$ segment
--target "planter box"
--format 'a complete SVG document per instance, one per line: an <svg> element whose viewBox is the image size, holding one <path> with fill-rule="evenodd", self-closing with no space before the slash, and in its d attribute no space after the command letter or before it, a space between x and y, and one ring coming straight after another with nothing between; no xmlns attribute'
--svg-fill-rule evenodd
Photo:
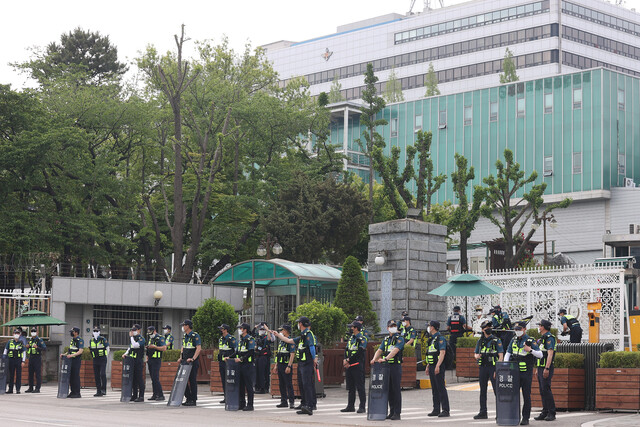
<svg viewBox="0 0 640 427"><path fill-rule="evenodd" d="M322 354L324 358L323 369L323 373L324 385L341 385L344 381L344 369L343 365L344 357L344 349L337 348L335 349L323 349Z"/></svg>
<svg viewBox="0 0 640 427"><path fill-rule="evenodd" d="M640 410L640 368L598 368L596 372L596 409L615 409Z"/></svg>
<svg viewBox="0 0 640 427"><path fill-rule="evenodd" d="M159 375L161 386L163 391L171 391L176 374L179 367L180 363L176 362L161 362L161 367Z"/></svg>
<svg viewBox="0 0 640 427"><path fill-rule="evenodd" d="M120 390L122 386L122 361L112 361L111 368L111 378L110 376L111 384L111 388L114 390ZM146 364L145 362L143 373L143 381L146 381ZM171 388L169 386L169 391Z"/></svg>
<svg viewBox="0 0 640 427"><path fill-rule="evenodd" d="M417 383L417 357L403 357L402 367L402 371L401 388L415 388Z"/></svg>
<svg viewBox="0 0 640 427"><path fill-rule="evenodd" d="M210 382L211 376L213 358L215 350L211 349L202 349L199 358L199 365L197 377L197 382L201 383L205 383Z"/></svg>
<svg viewBox="0 0 640 427"><path fill-rule="evenodd" d="M280 397L279 381L277 373L275 374L272 373L270 379L271 377L270 386L270 393L272 397ZM301 394L300 389L298 383L298 375L297 377L298 364L294 363L292 370L292 379L294 394L296 398L300 398ZM273 371L275 364L271 364L270 369Z"/></svg>
<svg viewBox="0 0 640 427"><path fill-rule="evenodd" d="M479 366L474 356L475 348L456 348L456 366L455 370L457 378L458 377L475 378L479 378Z"/></svg>
<svg viewBox="0 0 640 427"><path fill-rule="evenodd" d="M585 373L583 369L555 368L552 380L551 387L557 409L585 409ZM537 367L536 370L536 378L533 383L531 397L533 407L542 407L542 402L537 379Z"/></svg>
<svg viewBox="0 0 640 427"><path fill-rule="evenodd" d="M210 392L223 393L223 389L220 375L219 370L219 361L212 361L210 365Z"/></svg>
<svg viewBox="0 0 640 427"><path fill-rule="evenodd" d="M95 379L93 367L93 360L82 360L81 364L80 373L80 378L81 388L95 388Z"/></svg>

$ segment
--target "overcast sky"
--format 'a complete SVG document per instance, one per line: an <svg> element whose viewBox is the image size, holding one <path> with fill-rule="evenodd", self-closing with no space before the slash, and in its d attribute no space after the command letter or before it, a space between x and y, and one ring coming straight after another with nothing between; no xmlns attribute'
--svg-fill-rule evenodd
<svg viewBox="0 0 640 427"><path fill-rule="evenodd" d="M33 0L29 1L10 0L2 2L3 21L0 27L0 84L10 83L15 90L29 84L27 78L13 69L8 63L25 61L30 57L29 47L44 46L53 41L59 41L60 35L77 27L106 34L118 49L119 60L129 62L150 44L154 45L162 52L175 48L173 36L178 32L182 23L186 24L186 34L194 40L212 39L217 42L224 34L229 37L232 47L240 51L247 41L256 46L280 40L300 41L319 36L334 33L337 26L393 12L407 13L412 0L239 0L232 1L210 0L185 0L181 1L153 0L114 0L101 2L86 0ZM636 7L640 11L640 0L627 0L627 7ZM445 0L445 6L461 3L465 0ZM417 0L413 11L422 9L423 0Z"/></svg>

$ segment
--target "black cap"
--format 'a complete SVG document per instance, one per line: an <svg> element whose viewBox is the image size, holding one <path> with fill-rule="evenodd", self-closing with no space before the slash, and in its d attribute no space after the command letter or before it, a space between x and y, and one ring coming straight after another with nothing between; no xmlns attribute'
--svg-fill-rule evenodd
<svg viewBox="0 0 640 427"><path fill-rule="evenodd" d="M93 331L96 332L100 332L100 327L96 325L96 326L93 327Z"/></svg>
<svg viewBox="0 0 640 427"><path fill-rule="evenodd" d="M486 321L482 322L481 327L482 329L486 329L485 328L493 325L491 320L484 320Z"/></svg>
<svg viewBox="0 0 640 427"><path fill-rule="evenodd" d="M405 321L405 320L407 321L411 321L411 318L408 316L403 316L402 320Z"/></svg>
<svg viewBox="0 0 640 427"><path fill-rule="evenodd" d="M359 322L363 323L364 321L364 320L363 316L359 315L354 319L354 320L358 322Z"/></svg>
<svg viewBox="0 0 640 427"><path fill-rule="evenodd" d="M461 310L460 306L457 306L457 305L453 307L454 312L455 311L457 311Z"/></svg>
<svg viewBox="0 0 640 427"><path fill-rule="evenodd" d="M223 324L225 323L221 324L218 328L220 330L227 330L228 333L230 330L230 328L228 324Z"/></svg>
<svg viewBox="0 0 640 427"><path fill-rule="evenodd" d="M281 330L285 330L291 333L292 331L291 325L287 324L283 324L279 329Z"/></svg>
<svg viewBox="0 0 640 427"><path fill-rule="evenodd" d="M538 321L538 325L543 326L546 330L550 330L552 325L550 321L545 319L544 319L539 322Z"/></svg>
<svg viewBox="0 0 640 427"><path fill-rule="evenodd" d="M495 313L496 309L495 311L495 308L490 308L488 312L489 314L494 313Z"/></svg>
<svg viewBox="0 0 640 427"><path fill-rule="evenodd" d="M31 332L37 332L37 328L36 327L32 327L31 330Z"/></svg>
<svg viewBox="0 0 640 427"><path fill-rule="evenodd" d="M171 330L172 329L170 325L169 326L168 324L164 326L163 329L167 329Z"/></svg>
<svg viewBox="0 0 640 427"><path fill-rule="evenodd" d="M406 311L402 311L401 315L403 316L407 316L409 315L408 311L404 310Z"/></svg>
<svg viewBox="0 0 640 427"><path fill-rule="evenodd" d="M140 330L141 328L142 327L138 324L134 324L131 328L130 330L132 331L136 330Z"/></svg>
<svg viewBox="0 0 640 427"><path fill-rule="evenodd" d="M17 333L21 333L21 330L17 328L12 332Z"/></svg>
<svg viewBox="0 0 640 427"><path fill-rule="evenodd" d="M70 332L75 332L80 333L80 329L78 327L74 327L70 329Z"/></svg>
<svg viewBox="0 0 640 427"><path fill-rule="evenodd" d="M16 327L16 331L17 330L21 332L23 330L21 326L17 326L19 327Z"/></svg>
<svg viewBox="0 0 640 427"><path fill-rule="evenodd" d="M309 326L310 326L310 320L305 316L300 316L296 321L296 323L302 323L302 325L306 327Z"/></svg>
<svg viewBox="0 0 640 427"><path fill-rule="evenodd" d="M148 326L147 329L149 331L154 331L156 330L155 326Z"/></svg>
<svg viewBox="0 0 640 427"><path fill-rule="evenodd" d="M354 327L361 331L362 327L362 323L355 321L352 322L352 323L347 326L352 327Z"/></svg>
<svg viewBox="0 0 640 427"><path fill-rule="evenodd" d="M516 322L514 326L514 330L517 330L526 329L527 324L525 323L527 322Z"/></svg>
<svg viewBox="0 0 640 427"><path fill-rule="evenodd" d="M238 329L246 329L248 331L252 330L251 329L250 325L247 323L242 323L238 325Z"/></svg>
<svg viewBox="0 0 640 427"><path fill-rule="evenodd" d="M190 319L186 319L179 325L181 326L185 325L190 327L191 329L193 326L193 324L191 320Z"/></svg>
<svg viewBox="0 0 640 427"><path fill-rule="evenodd" d="M258 329L261 330L266 330L266 326L267 328L268 326L266 322L260 322L258 326Z"/></svg>
<svg viewBox="0 0 640 427"><path fill-rule="evenodd" d="M387 323L387 327L390 327L392 325L397 326L397 324L395 320L389 320Z"/></svg>
<svg viewBox="0 0 640 427"><path fill-rule="evenodd" d="M563 308L559 310L558 314L566 314L567 312L567 310Z"/></svg>
<svg viewBox="0 0 640 427"><path fill-rule="evenodd" d="M432 326L433 327L437 330L441 329L440 328L440 322L435 320L431 320L430 322L429 320L428 326Z"/></svg>
<svg viewBox="0 0 640 427"><path fill-rule="evenodd" d="M497 310L501 310L501 306L499 305L497 305L493 307L495 308L493 309Z"/></svg>

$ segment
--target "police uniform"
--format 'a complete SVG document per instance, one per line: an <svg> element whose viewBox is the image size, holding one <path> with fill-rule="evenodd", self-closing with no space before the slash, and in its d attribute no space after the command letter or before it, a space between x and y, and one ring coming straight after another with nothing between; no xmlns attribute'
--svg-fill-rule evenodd
<svg viewBox="0 0 640 427"><path fill-rule="evenodd" d="M474 418L478 419L483 418L487 418L487 398L488 382L491 381L493 391L495 396L496 391L495 366L500 354L505 354L501 340L493 334L487 336L483 333L477 342L475 350L475 354L479 354L480 358L478 359L479 371L480 397L480 413Z"/></svg>
<svg viewBox="0 0 640 427"><path fill-rule="evenodd" d="M309 327L310 323L309 318L301 318L297 321L307 328L302 331L301 336L293 339L296 350L296 355L298 362L298 376L299 386L301 390L301 402L299 414L307 414L311 415L316 406L316 398L314 378L315 370L316 347L317 343L315 336Z"/></svg>
<svg viewBox="0 0 640 427"><path fill-rule="evenodd" d="M537 375L543 408L541 414L536 419L541 420L547 418L547 417L555 419L556 412L556 408L551 386L552 379L554 371L553 358L554 360L557 344L557 339L548 331L544 333L539 341L541 350L543 355L537 362ZM547 364L549 350L553 351L548 377L544 379L544 374ZM547 323L548 329L550 329L551 323Z"/></svg>
<svg viewBox="0 0 640 427"><path fill-rule="evenodd" d="M466 325L466 321L465 317L458 312L454 312L454 314L448 317L447 324L449 328L450 336L450 342L451 348L453 352L453 356L455 360L455 358L457 339L463 336L464 332L464 325Z"/></svg>
<svg viewBox="0 0 640 427"><path fill-rule="evenodd" d="M70 394L66 397L71 398L77 398L81 397L80 390L81 385L80 382L81 355L78 355L71 358L70 377ZM69 346L67 355L77 353L80 349L84 349L84 340L79 336L75 337L72 337ZM75 331L79 333L79 328L74 328Z"/></svg>
<svg viewBox="0 0 640 427"><path fill-rule="evenodd" d="M106 338L102 335L98 335L90 340L89 347L92 355L94 376L97 392L95 396L97 397L106 395L107 380L106 376L107 356L107 352L109 344Z"/></svg>
<svg viewBox="0 0 640 427"><path fill-rule="evenodd" d="M37 336L30 337L27 348L27 354L29 358L28 375L29 388L24 392L32 392L39 393L40 391L42 380L41 372L42 364L42 352L46 350L46 346L43 340ZM35 389L34 386L34 376L35 378Z"/></svg>
<svg viewBox="0 0 640 427"><path fill-rule="evenodd" d="M136 325L131 330L136 330L139 332L136 336L131 336L130 345L127 351L127 356L133 358L132 377L132 393L131 400L141 402L144 400L145 385L144 376L144 358L146 341L140 333L140 326Z"/></svg>
<svg viewBox="0 0 640 427"><path fill-rule="evenodd" d="M187 359L193 359L197 349L196 347L201 345L201 339L198 333L193 331L193 330L183 336L182 345L182 352L181 354L182 364L187 364ZM195 406L197 399L197 375L199 367L199 358L195 358L191 363L192 366L187 386L185 390L185 397L187 405L184 406Z"/></svg>
<svg viewBox="0 0 640 427"><path fill-rule="evenodd" d="M415 347L416 343L417 336L417 332L413 326L409 325L410 326L405 326L404 325L402 334L405 342L405 345L409 345L409 341L413 340L412 344L410 344L411 347Z"/></svg>
<svg viewBox="0 0 640 427"><path fill-rule="evenodd" d="M6 343L4 353L8 359L8 389L7 393L13 393L14 383L15 385L16 393L19 394L20 392L22 376L22 364L26 359L25 347L20 339L16 340L12 339Z"/></svg>
<svg viewBox="0 0 640 427"><path fill-rule="evenodd" d="M564 315L561 317L560 321L562 325L568 324L567 325L569 329L570 339L570 343L580 343L582 338L583 331L579 322L574 316L566 314L564 311Z"/></svg>
<svg viewBox="0 0 640 427"><path fill-rule="evenodd" d="M164 340L167 347L167 350L173 350L174 348L174 338L172 334L171 333L171 328L169 325L165 325L163 329L167 329L169 332L165 334L164 335Z"/></svg>
<svg viewBox="0 0 640 427"><path fill-rule="evenodd" d="M164 398L163 392L159 376L162 363L163 350L151 349L147 346L146 355L147 353L147 361L150 378L151 376L153 394L150 400L162 401ZM149 337L149 345L153 345L157 347L162 347L166 345L163 335L156 333ZM154 328L152 332L156 332Z"/></svg>
<svg viewBox="0 0 640 427"><path fill-rule="evenodd" d="M237 345L235 337L228 333L226 334L228 335L219 337L218 347L219 351L218 353L219 371L221 379L223 391L223 396L226 388L226 362L224 359L225 357L229 358L233 358L236 353L236 349ZM230 329L228 325L223 325L218 328L221 329L224 327L229 333ZM221 403L225 402L224 398Z"/></svg>
<svg viewBox="0 0 640 427"><path fill-rule="evenodd" d="M392 335L387 335L381 343L379 347L385 358L396 348L399 350L394 357L388 359L389 368L389 394L388 398L389 406L389 413L388 418L396 416L400 417L402 404L401 389L402 367L402 354L405 343L404 339L401 334L398 332Z"/></svg>
<svg viewBox="0 0 640 427"><path fill-rule="evenodd" d="M270 374L269 366L271 358L271 343L268 334L262 335L258 335L255 339L256 371L255 392L259 394L266 393L269 388L269 379L270 381L269 372ZM259 331L263 330L261 327Z"/></svg>
<svg viewBox="0 0 640 427"><path fill-rule="evenodd" d="M447 343L445 338L437 330L436 333L432 334L428 342L427 356L428 370L432 388L433 410L430 415L433 416L448 416L450 409L447 390L445 384L445 374L446 368L443 354L441 362L439 359L441 350L447 350ZM435 374L435 370L439 361L440 361L439 373ZM438 329L440 325L435 326L431 324L432 327Z"/></svg>
<svg viewBox="0 0 640 427"><path fill-rule="evenodd" d="M520 374L520 389L522 390L523 400L522 416L523 424L527 424L530 417L531 407L531 394L532 376L535 360L534 352L541 354L539 348L532 338L525 333L520 337L513 337L506 351L505 361L514 361L518 363ZM528 353L524 348L525 344L531 347L532 351Z"/></svg>
<svg viewBox="0 0 640 427"><path fill-rule="evenodd" d="M276 360L281 402L280 407L286 407L288 402L288 407L293 408L295 397L293 389L292 376L292 366L290 363L291 354L295 352L295 345L280 340L277 349ZM285 372L287 368L290 368L289 374ZM287 329L291 334L291 328Z"/></svg>
<svg viewBox="0 0 640 427"><path fill-rule="evenodd" d="M365 362L367 343L367 339L360 331L356 335L352 335L345 349L345 360L348 363L345 374L346 382L346 388L348 391L348 401L347 408L341 411L346 412L355 411L356 390L359 398L359 412L364 412L366 403L365 380L365 372L364 368ZM357 324L361 327L361 324Z"/></svg>
<svg viewBox="0 0 640 427"><path fill-rule="evenodd" d="M249 411L253 410L254 396L255 366L254 357L255 359L255 339L249 332L249 326L245 324L247 333L241 337L238 346L237 356L241 361L238 367L240 394L240 409ZM246 394L246 402L245 399L245 392Z"/></svg>

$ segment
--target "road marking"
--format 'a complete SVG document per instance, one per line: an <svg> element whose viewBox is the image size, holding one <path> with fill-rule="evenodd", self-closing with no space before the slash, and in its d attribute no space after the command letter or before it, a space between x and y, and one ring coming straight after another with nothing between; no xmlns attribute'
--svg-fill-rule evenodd
<svg viewBox="0 0 640 427"><path fill-rule="evenodd" d="M74 425L72 424L61 424L53 423L49 421L45 422L33 420L19 419L11 419L3 418L8 421L9 420L27 423L41 424L46 425L54 426L69 427Z"/></svg>

